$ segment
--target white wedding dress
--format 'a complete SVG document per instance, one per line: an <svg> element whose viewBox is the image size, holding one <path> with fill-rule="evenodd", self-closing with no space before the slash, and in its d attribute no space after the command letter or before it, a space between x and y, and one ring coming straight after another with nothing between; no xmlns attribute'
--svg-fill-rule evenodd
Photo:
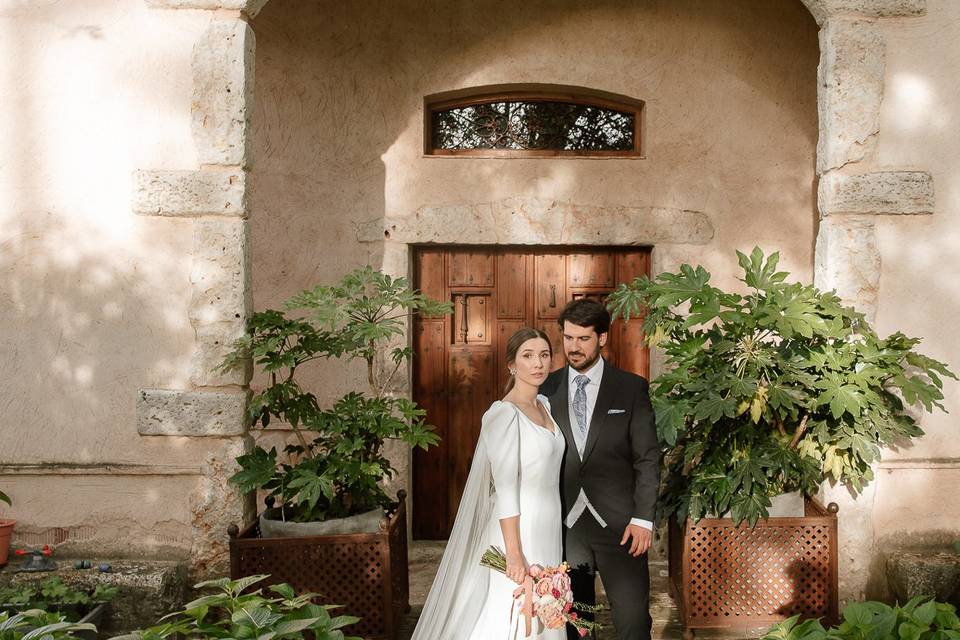
<svg viewBox="0 0 960 640"><path fill-rule="evenodd" d="M519 603L512 597L517 585L500 573L478 565L482 554L491 544L505 550L499 519L519 514L520 541L528 563L554 567L562 561L562 527L559 491L559 477L565 439L551 417L552 432L536 424L510 402L495 401L483 416L481 432L454 526L436 577L411 640L511 640L523 638L525 631ZM565 640L565 629L545 630L535 617L530 638L541 640ZM538 396L539 402L550 412L545 396Z"/></svg>

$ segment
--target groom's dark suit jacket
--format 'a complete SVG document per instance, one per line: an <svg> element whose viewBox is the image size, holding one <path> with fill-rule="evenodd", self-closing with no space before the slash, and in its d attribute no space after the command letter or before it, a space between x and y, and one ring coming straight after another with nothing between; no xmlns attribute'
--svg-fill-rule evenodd
<svg viewBox="0 0 960 640"><path fill-rule="evenodd" d="M638 375L615 368L605 361L600 387L586 442L582 462L577 451L572 431L572 418L569 407L569 366L550 373L539 392L548 397L553 415L564 435L567 445L561 472L561 492L564 519L583 487L589 501L611 529L619 535L633 517L654 522L659 481L659 449L647 381ZM593 517L587 511L582 517Z"/></svg>

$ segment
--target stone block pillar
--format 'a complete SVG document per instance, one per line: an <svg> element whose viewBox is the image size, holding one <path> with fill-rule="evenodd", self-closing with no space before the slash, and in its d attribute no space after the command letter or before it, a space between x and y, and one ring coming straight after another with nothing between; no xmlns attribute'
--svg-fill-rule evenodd
<svg viewBox="0 0 960 640"><path fill-rule="evenodd" d="M248 523L253 517L253 497L240 494L228 480L239 468L234 459L253 449L248 427L250 365L224 372L216 368L244 332L252 310L249 245L247 172L251 164L249 132L253 103L255 37L247 19L261 9L267 0L146 0L149 6L160 9L203 9L197 16L210 24L195 45L192 58L193 94L191 103L192 131L200 166L195 169L175 171L139 170L134 177L133 209L136 214L193 219L193 246L190 279L189 319L196 335L189 389L141 389L137 403L138 432L145 437L177 436L209 439L210 444L196 492L190 497L193 516L192 568L197 577L226 574L228 568L227 525Z"/></svg>
<svg viewBox="0 0 960 640"><path fill-rule="evenodd" d="M821 27L820 36L821 59L818 69L818 109L820 121L817 166L820 183L818 193L820 225L816 243L814 283L822 290L835 290L844 302L854 306L873 323L880 299L881 258L875 230L876 215L932 214L934 201L932 177L926 172L885 170L876 166L875 149L880 130L880 111L884 90L886 45L879 19L925 14L925 0L803 0ZM864 598L876 579L873 514L876 485L870 482L859 495L842 486L824 486L821 498L839 504L839 568L841 601Z"/></svg>

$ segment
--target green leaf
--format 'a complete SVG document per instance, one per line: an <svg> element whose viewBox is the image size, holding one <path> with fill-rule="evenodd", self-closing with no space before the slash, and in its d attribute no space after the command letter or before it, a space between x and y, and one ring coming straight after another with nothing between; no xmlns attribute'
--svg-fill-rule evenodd
<svg viewBox="0 0 960 640"><path fill-rule="evenodd" d="M736 404L734 398L730 397L722 397L714 393L709 393L694 405L693 419L697 421L708 419L712 422L716 422L725 416L729 418L735 417L736 413Z"/></svg>
<svg viewBox="0 0 960 640"><path fill-rule="evenodd" d="M230 477L229 481L237 486L241 492L246 493L265 487L276 475L277 461L277 452L275 447L268 452L258 446L249 454L242 455L237 457L237 462L242 469Z"/></svg>

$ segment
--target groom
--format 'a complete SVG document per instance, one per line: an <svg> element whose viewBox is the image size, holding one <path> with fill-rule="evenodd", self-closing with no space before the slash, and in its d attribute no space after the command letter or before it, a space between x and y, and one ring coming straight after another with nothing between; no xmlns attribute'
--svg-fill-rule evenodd
<svg viewBox="0 0 960 640"><path fill-rule="evenodd" d="M552 373L541 387L541 393L549 397L553 415L562 431L567 444L561 474L561 489L565 533L564 556L571 569L572 587L576 602L595 604L594 576L598 570L612 608L614 624L620 640L650 640L648 550L651 544L659 477L659 451L646 379L615 368L599 356L608 338L610 315L602 304L588 299L578 299L566 305L559 318L563 339L563 350L569 366ZM568 638L578 638L576 632L568 626Z"/></svg>

